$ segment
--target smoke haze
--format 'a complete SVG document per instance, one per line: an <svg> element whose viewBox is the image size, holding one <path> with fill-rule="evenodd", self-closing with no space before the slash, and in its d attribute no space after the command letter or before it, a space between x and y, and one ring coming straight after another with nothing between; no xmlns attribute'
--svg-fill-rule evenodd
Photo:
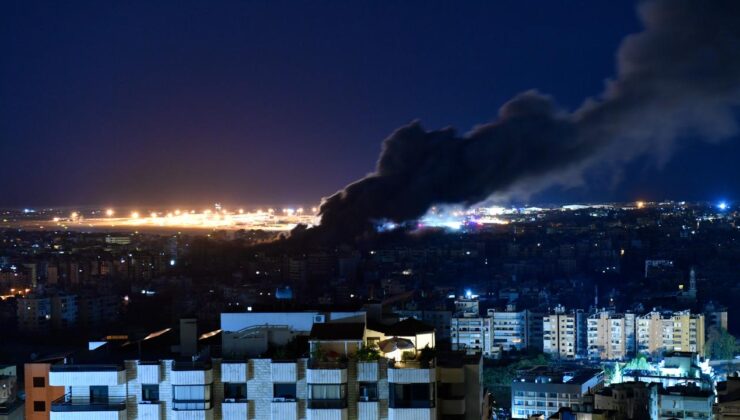
<svg viewBox="0 0 740 420"><path fill-rule="evenodd" d="M645 30L625 38L616 54L617 64L616 79L608 81L601 96L587 99L581 107L571 112L560 108L553 98L533 90L521 93L502 106L495 121L481 125L461 137L451 129L426 131L418 121L399 128L384 141L375 171L325 199L320 209L321 225L310 230L325 238L353 238L371 229L377 221L407 222L419 218L432 206L438 204L473 205L493 195L518 190L532 192L551 186L578 182L584 171L599 164L617 169L632 158L648 154L663 162L669 159L678 142L697 137L710 142L722 140L738 134L737 107L740 103L740 2L735 0L655 0L641 2L637 10Z"/></svg>

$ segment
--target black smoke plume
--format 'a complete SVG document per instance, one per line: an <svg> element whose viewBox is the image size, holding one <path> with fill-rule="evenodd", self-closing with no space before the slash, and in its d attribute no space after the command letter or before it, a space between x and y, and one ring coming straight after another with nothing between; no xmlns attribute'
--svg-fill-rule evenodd
<svg viewBox="0 0 740 420"><path fill-rule="evenodd" d="M400 128L384 141L375 171L324 200L320 208L321 226L299 232L328 240L351 239L368 231L380 220L403 222L418 219L434 204L472 205L498 193L519 189L537 190L550 185L570 182L595 164L615 167L639 155L651 154L662 160L666 160L681 139L698 137L708 141L719 141L738 133L736 113L740 100L740 0L651 0L638 4L638 12L645 29L641 33L626 36L617 52L617 74L599 97L589 99L577 110L569 112L558 107L552 99L535 91L523 92L502 106L497 119L459 137L452 129L426 131L417 121Z"/></svg>

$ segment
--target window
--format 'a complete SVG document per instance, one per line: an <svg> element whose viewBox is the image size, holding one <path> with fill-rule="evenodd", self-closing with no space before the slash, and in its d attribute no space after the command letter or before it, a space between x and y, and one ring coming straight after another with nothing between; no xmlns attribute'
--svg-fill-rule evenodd
<svg viewBox="0 0 740 420"><path fill-rule="evenodd" d="M155 402L159 401L159 385L142 385L142 401L147 402Z"/></svg>
<svg viewBox="0 0 740 420"><path fill-rule="evenodd" d="M359 382L359 397L360 401L378 401L378 382Z"/></svg>
<svg viewBox="0 0 740 420"><path fill-rule="evenodd" d="M211 408L211 385L173 385L173 408L176 410L207 410Z"/></svg>
<svg viewBox="0 0 740 420"><path fill-rule="evenodd" d="M389 404L390 408L429 408L434 407L434 384L422 383L403 384L397 383L390 384L389 397Z"/></svg>
<svg viewBox="0 0 740 420"><path fill-rule="evenodd" d="M90 386L90 403L108 403L108 386Z"/></svg>
<svg viewBox="0 0 740 420"><path fill-rule="evenodd" d="M346 395L347 396L347 384L308 384L308 407L313 409L330 408L345 408L347 405Z"/></svg>
<svg viewBox="0 0 740 420"><path fill-rule="evenodd" d="M34 401L33 404L33 411L36 412L45 412L46 410L46 402L44 401Z"/></svg>
<svg viewBox="0 0 740 420"><path fill-rule="evenodd" d="M33 377L33 381L32 379L34 389L35 388L44 388L45 386L45 378L43 377Z"/></svg>
<svg viewBox="0 0 740 420"><path fill-rule="evenodd" d="M296 390L296 383L275 383L273 386L273 396L275 400L295 401L297 393Z"/></svg>
<svg viewBox="0 0 740 420"><path fill-rule="evenodd" d="M246 383L224 383L224 396L225 400L230 401L239 401L247 399L247 390Z"/></svg>

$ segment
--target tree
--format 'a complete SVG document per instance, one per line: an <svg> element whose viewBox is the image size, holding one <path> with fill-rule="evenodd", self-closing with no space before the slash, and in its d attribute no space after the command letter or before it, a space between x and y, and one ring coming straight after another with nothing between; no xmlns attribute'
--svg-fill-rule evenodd
<svg viewBox="0 0 740 420"><path fill-rule="evenodd" d="M484 387L490 391L496 402L496 406L503 407L509 407L511 400L511 383L516 377L517 371L541 365L548 365L550 361L548 356L544 354L538 354L524 357L513 362L506 360L498 361L495 366L485 366L483 372L482 379Z"/></svg>
<svg viewBox="0 0 740 420"><path fill-rule="evenodd" d="M705 346L705 356L711 359L718 360L723 360L732 359L737 351L736 340L725 328L710 326L709 336Z"/></svg>

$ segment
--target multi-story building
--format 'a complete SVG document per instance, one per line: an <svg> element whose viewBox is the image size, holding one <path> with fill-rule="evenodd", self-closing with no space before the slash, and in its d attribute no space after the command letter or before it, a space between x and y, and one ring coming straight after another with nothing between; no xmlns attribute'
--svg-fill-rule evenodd
<svg viewBox="0 0 740 420"><path fill-rule="evenodd" d="M652 400L651 409L651 419L661 420L676 419L702 420L713 418L712 409L715 397L713 392L708 390L704 390L694 385L684 385L665 388L658 386L657 397Z"/></svg>
<svg viewBox="0 0 740 420"><path fill-rule="evenodd" d="M481 353L486 356L491 356L493 351L492 332L492 319L489 317L471 316L455 317L451 319L451 331L450 335L453 351L464 351L470 354Z"/></svg>
<svg viewBox="0 0 740 420"><path fill-rule="evenodd" d="M558 359L573 359L586 356L586 315L582 310L577 310L566 312L564 307L558 305L552 313L543 317L543 349L545 353L549 354Z"/></svg>
<svg viewBox="0 0 740 420"><path fill-rule="evenodd" d="M584 396L591 391L599 388L603 383L603 374L602 370L577 367L572 369L562 368L554 368L546 366L538 366L521 373L512 383L511 389L512 395L512 418L529 418L534 415L542 415L547 418L557 412L562 407L570 407L583 405Z"/></svg>
<svg viewBox="0 0 740 420"><path fill-rule="evenodd" d="M75 327L77 324L78 314L77 299L77 295L61 294L39 295L32 294L18 299L17 313L19 330L24 333L29 334L40 334L47 333L53 330L59 331Z"/></svg>
<svg viewBox="0 0 740 420"><path fill-rule="evenodd" d="M716 387L717 393L717 402L713 408L713 412L715 420L737 420L740 416L740 377L736 372L735 374L728 376L726 381L718 382Z"/></svg>
<svg viewBox="0 0 740 420"><path fill-rule="evenodd" d="M652 384L635 381L636 382L614 383L594 393L594 408L597 410L602 410L610 412L615 415L609 418L627 419L646 419L650 418L650 408L652 400L657 398L657 384Z"/></svg>
<svg viewBox="0 0 740 420"><path fill-rule="evenodd" d="M492 333L493 345L496 350L504 351L523 350L529 346L529 311L525 310L521 311L517 311L514 304L509 304L504 311L488 310L488 315L492 320Z"/></svg>
<svg viewBox="0 0 740 420"><path fill-rule="evenodd" d="M637 346L638 352L654 355L659 355L665 352L676 351L703 353L705 340L704 321L704 314L693 314L689 311L669 312L662 314L654 310L644 315L637 317Z"/></svg>
<svg viewBox="0 0 740 420"><path fill-rule="evenodd" d="M51 403L51 420L76 420L82 417L117 419L288 419L420 419L459 418L468 420L481 419L481 356L467 356L462 352L437 354L425 330L411 331L422 324L412 319L397 327L406 337L380 335L380 352L366 350L368 337L382 333L367 329L362 316L355 313L310 313L311 318L283 313L273 313L268 316L276 322L293 322L289 329L255 329L251 327L230 332L232 343L231 352L224 358L202 348L203 340L213 340L216 335L209 333L198 336L189 322L181 324L179 354L164 352L175 332L170 329L159 331L139 340L127 341L116 349L104 350L112 342L92 351L97 357L73 357L64 364L50 365L50 385L65 387L65 396ZM259 321L259 313L224 314L222 330ZM399 345L406 353L398 360L385 358L382 349L392 352ZM262 346L264 332L270 345L265 354L252 357L253 350ZM250 336L258 342L254 348L245 344ZM243 321L227 315L245 315ZM270 332L274 332L281 337L269 338ZM305 349L298 348L300 342L307 344Z"/></svg>
<svg viewBox="0 0 740 420"><path fill-rule="evenodd" d="M31 363L26 363L24 367L25 391L27 404L25 410L25 420L48 420L50 416L50 410L52 402L64 396L65 392L64 387L58 386L53 386L49 384L49 374L51 366L56 363L62 362L63 358L53 358L36 360Z"/></svg>
<svg viewBox="0 0 740 420"><path fill-rule="evenodd" d="M623 360L635 355L636 347L636 332L635 315L631 313L617 314L607 311L601 311L588 316L587 324L588 355L590 359L607 360Z"/></svg>
<svg viewBox="0 0 740 420"><path fill-rule="evenodd" d="M15 365L2 365L0 368L0 420L24 420L24 401L18 395L18 383Z"/></svg>

